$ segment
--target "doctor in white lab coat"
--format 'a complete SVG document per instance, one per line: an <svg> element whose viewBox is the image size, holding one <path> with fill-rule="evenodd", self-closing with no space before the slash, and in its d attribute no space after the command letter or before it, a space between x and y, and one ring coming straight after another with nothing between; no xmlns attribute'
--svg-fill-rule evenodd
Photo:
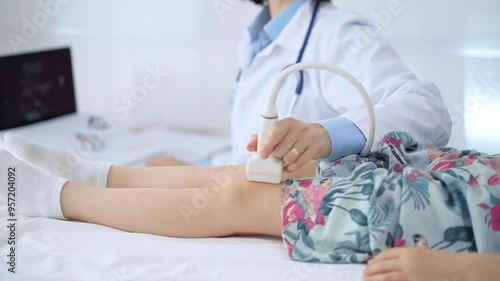
<svg viewBox="0 0 500 281"><path fill-rule="evenodd" d="M396 130L405 131L413 135L422 147L446 146L451 132L451 121L439 91L434 83L419 80L402 62L390 44L379 35L380 27L368 19L357 14L341 10L328 1L321 1L301 62L320 62L337 66L349 72L361 82L369 93L375 108L376 130L374 146L378 146L387 132ZM255 150L256 138L249 139L259 131L262 121L260 114L277 76L286 66L296 63L316 7L316 0L270 0L245 32L238 49L241 70L233 100L231 120L231 138L232 150L230 160L231 164L245 164L249 150ZM292 119L281 120L271 138L265 145L263 157L273 153L284 160L288 171L295 171L311 159L327 159L332 161L346 155L359 153L364 147L369 130L367 113L363 101L355 89L341 77L325 71L309 70L304 72L303 89L291 114ZM283 86L277 101L277 109L281 119L289 113L296 90L298 79L291 76ZM253 0L258 4L263 1Z"/></svg>

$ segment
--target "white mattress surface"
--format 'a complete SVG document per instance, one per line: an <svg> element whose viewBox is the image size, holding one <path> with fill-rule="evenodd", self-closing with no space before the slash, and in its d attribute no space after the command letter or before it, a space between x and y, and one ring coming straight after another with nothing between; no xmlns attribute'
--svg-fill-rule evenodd
<svg viewBox="0 0 500 281"><path fill-rule="evenodd" d="M8 250L7 239L10 233L6 226L6 219L2 213L1 217L0 240L0 280L25 281L37 280L94 281L169 280L215 280L220 281L295 280L305 281L309 280L350 281L362 280L363 265L348 265L314 264L294 262L290 260L280 239L252 237L236 237L212 239L181 239L142 234L133 234L98 225L41 218L20 218L17 223L16 244L16 274L8 273L6 267ZM0 212L7 212L4 207Z"/></svg>

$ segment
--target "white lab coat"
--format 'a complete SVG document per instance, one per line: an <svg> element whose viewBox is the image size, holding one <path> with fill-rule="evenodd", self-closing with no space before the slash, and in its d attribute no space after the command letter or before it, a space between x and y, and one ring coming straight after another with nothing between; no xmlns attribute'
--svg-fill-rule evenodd
<svg viewBox="0 0 500 281"><path fill-rule="evenodd" d="M330 3L323 3L320 9L302 62L318 62L331 64L343 68L355 76L364 86L370 95L375 108L376 122L376 131L374 147L378 146L386 133L390 131L399 130L408 132L415 137L422 147L444 146L448 142L451 131L451 121L446 107L435 84L418 80L414 74L404 66L391 46L373 31L374 27L370 21L359 15L341 10ZM311 17L313 6L309 3L303 5L275 41L256 56L250 65L249 61L251 56L250 37L247 32L239 47L240 66L242 73L233 98L231 137L233 164L245 164L248 154L246 147L251 135L258 133L262 121L260 115L277 75L287 66L295 63ZM367 137L368 135L368 120L364 104L357 92L348 82L332 73L322 71L308 70L304 76L304 89L295 108L293 117L306 122L312 122L342 116L354 122ZM280 118L287 114L294 96L297 79L291 76L282 88L277 101L277 107Z"/></svg>

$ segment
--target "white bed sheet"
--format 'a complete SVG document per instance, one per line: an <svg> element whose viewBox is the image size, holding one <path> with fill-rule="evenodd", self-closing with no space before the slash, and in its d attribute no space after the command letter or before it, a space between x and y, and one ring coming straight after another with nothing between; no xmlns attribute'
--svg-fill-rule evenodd
<svg viewBox="0 0 500 281"><path fill-rule="evenodd" d="M21 218L17 225L17 255L16 274L11 274L6 271L7 240L9 233L6 227L6 219L2 218L0 232L0 280L24 281L47 280L84 281L179 280L215 280L220 281L301 280L357 281L362 279L363 265L354 265L313 264L294 262L289 259L280 239L274 239L254 237L237 237L213 239L181 239L142 234L133 234L98 225L41 218Z"/></svg>

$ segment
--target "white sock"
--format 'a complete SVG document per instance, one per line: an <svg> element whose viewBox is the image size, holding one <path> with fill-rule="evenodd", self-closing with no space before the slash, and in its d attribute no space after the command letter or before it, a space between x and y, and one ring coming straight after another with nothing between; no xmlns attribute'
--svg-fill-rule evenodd
<svg viewBox="0 0 500 281"><path fill-rule="evenodd" d="M106 187L107 179L111 165L106 163L97 162L85 159L79 156L76 152L71 149L66 151L35 142L17 135L6 133L5 139L9 152L19 159L47 173L57 176L69 179L75 182L98 187Z"/></svg>
<svg viewBox="0 0 500 281"><path fill-rule="evenodd" d="M16 158L8 152L4 150L0 150L0 181L2 184L2 189L0 193L0 199L4 199L7 204L12 203L16 205L7 205L15 208L8 210L7 216L11 218L18 215L25 215L33 217L46 217L51 218L64 219L60 200L62 188L68 180L45 173Z"/></svg>

